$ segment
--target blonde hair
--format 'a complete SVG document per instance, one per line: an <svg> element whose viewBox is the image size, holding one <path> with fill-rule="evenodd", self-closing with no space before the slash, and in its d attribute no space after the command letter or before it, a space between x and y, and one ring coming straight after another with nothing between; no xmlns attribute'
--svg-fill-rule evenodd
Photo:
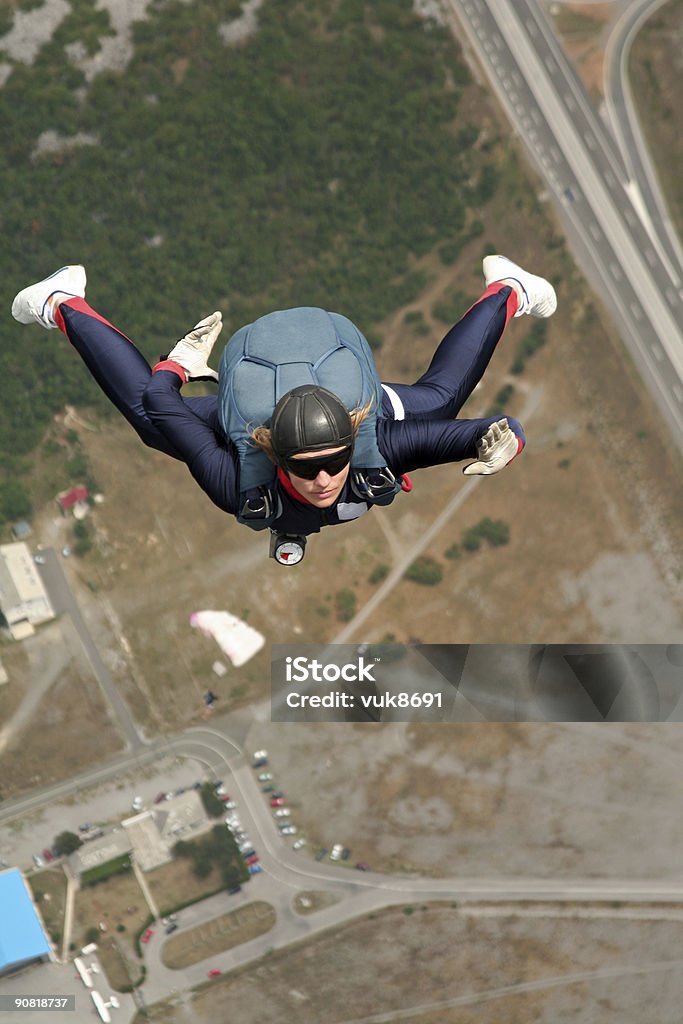
<svg viewBox="0 0 683 1024"><path fill-rule="evenodd" d="M254 445L264 452L272 462L277 463L277 459L272 444L272 433L269 427L259 426L250 431L250 438ZM349 414L351 421L353 436L355 438L361 425L371 411L373 404L372 398L366 406L352 410Z"/></svg>

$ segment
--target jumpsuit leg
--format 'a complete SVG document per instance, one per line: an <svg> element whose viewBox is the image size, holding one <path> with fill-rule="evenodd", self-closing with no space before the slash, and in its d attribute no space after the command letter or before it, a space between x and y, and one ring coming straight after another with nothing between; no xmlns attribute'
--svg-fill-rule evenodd
<svg viewBox="0 0 683 1024"><path fill-rule="evenodd" d="M464 403L483 376L507 324L517 309L517 297L512 287L496 282L491 284L483 295L448 332L439 345L426 372L412 385L394 383L387 385L398 397L403 406L405 419L454 419ZM392 408L388 415L397 419L396 410ZM386 393L384 399L385 410L389 403Z"/></svg>
<svg viewBox="0 0 683 1024"><path fill-rule="evenodd" d="M64 301L55 312L55 322L67 337L80 356L100 388L131 425L145 444L181 461L185 461L173 445L165 439L146 414L142 402L142 395L152 374L151 368L145 358L130 340L88 305L84 299L76 297ZM214 395L185 399L191 409L214 429L218 426L217 399Z"/></svg>

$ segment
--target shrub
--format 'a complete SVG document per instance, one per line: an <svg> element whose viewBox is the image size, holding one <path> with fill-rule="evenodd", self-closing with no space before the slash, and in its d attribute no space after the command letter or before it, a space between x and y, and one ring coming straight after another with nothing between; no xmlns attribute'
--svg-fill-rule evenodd
<svg viewBox="0 0 683 1024"><path fill-rule="evenodd" d="M437 584L443 579L443 573L441 567L434 559L428 556L421 556L410 565L405 574L406 578L423 585L433 585Z"/></svg>
<svg viewBox="0 0 683 1024"><path fill-rule="evenodd" d="M385 563L380 563L374 567L368 578L368 582L371 584L375 584L380 582L388 576L389 568Z"/></svg>
<svg viewBox="0 0 683 1024"><path fill-rule="evenodd" d="M337 592L335 596L335 604L336 614L339 621L346 622L351 621L355 614L357 601L356 594L351 590L346 588Z"/></svg>
<svg viewBox="0 0 683 1024"><path fill-rule="evenodd" d="M462 554L460 544L454 543L443 553L447 559L454 560L460 558Z"/></svg>
<svg viewBox="0 0 683 1024"><path fill-rule="evenodd" d="M510 532L509 527L503 520L493 520L489 517L485 517L477 524L466 531L463 535L462 546L469 551L479 550L482 541L486 541L492 546L501 546L509 543Z"/></svg>
<svg viewBox="0 0 683 1024"><path fill-rule="evenodd" d="M480 537L493 546L501 546L509 543L510 533L509 527L503 520L493 520L488 517L486 517L480 521L477 527Z"/></svg>
<svg viewBox="0 0 683 1024"><path fill-rule="evenodd" d="M459 320L472 304L474 300L464 292L456 290L449 298L438 303L433 307L432 312L434 317L449 325L453 324Z"/></svg>
<svg viewBox="0 0 683 1024"><path fill-rule="evenodd" d="M129 853L120 855L120 856L86 871L81 876L81 886L88 886L97 884L106 880L114 875L126 873L132 870L132 865Z"/></svg>
<svg viewBox="0 0 683 1024"><path fill-rule="evenodd" d="M223 803L216 794L214 786L209 782L205 782L202 786L200 794L204 808L208 816L216 818L222 816L224 812L224 807Z"/></svg>
<svg viewBox="0 0 683 1024"><path fill-rule="evenodd" d="M72 853L82 845L82 841L78 835L69 831L64 831L56 836L54 843L55 849L59 855L67 855Z"/></svg>
<svg viewBox="0 0 683 1024"><path fill-rule="evenodd" d="M481 540L476 527L473 527L463 533L462 545L466 551L475 551L479 549L481 545Z"/></svg>

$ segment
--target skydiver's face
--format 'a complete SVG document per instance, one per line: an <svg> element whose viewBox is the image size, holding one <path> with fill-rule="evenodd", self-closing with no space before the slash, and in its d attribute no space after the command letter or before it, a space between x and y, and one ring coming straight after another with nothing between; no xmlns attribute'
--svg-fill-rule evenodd
<svg viewBox="0 0 683 1024"><path fill-rule="evenodd" d="M350 468L349 460L339 472L335 473L322 466L314 478L310 479L296 475L292 470L292 464L298 461L331 459L329 469L334 470L334 456L340 456L347 450L343 447L338 447L315 452L299 453L291 457L287 463L287 474L295 490L314 506L320 508L327 508L332 506L337 500L347 480ZM310 469L306 468L307 476L310 476Z"/></svg>

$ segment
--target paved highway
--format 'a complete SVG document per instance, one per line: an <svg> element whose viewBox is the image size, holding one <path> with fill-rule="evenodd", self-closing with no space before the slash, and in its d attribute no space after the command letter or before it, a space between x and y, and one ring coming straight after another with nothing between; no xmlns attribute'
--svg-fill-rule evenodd
<svg viewBox="0 0 683 1024"><path fill-rule="evenodd" d="M619 148L593 110L583 87L557 41L539 5L533 0L445 0L458 39L464 32L503 107L553 197L578 262L610 308L628 350L671 427L673 438L683 452L683 335L679 326L683 321L683 274L668 245L655 235L656 226L646 214Z"/></svg>

